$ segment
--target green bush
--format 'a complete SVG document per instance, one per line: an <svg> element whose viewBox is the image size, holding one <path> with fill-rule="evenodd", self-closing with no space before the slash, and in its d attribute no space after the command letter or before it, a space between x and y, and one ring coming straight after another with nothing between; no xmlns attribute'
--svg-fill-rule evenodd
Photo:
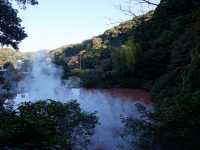
<svg viewBox="0 0 200 150"><path fill-rule="evenodd" d="M75 101L64 103L49 100L47 101L40 101L33 103L29 102L25 102L19 105L17 109L11 107L1 108L0 115L0 149L22 149L26 150L31 149L41 149L45 150L54 149L72 149L77 148L86 149L90 141L90 137L93 133L97 119L94 113L89 113L83 112L80 108L79 104Z"/></svg>
<svg viewBox="0 0 200 150"><path fill-rule="evenodd" d="M111 56L111 58L113 66L114 71L120 72L119 73L119 74L127 72L133 72L134 68L134 66L137 60L138 60L142 53L142 51L139 44L133 39L129 39L126 43L119 48L117 48L113 49Z"/></svg>

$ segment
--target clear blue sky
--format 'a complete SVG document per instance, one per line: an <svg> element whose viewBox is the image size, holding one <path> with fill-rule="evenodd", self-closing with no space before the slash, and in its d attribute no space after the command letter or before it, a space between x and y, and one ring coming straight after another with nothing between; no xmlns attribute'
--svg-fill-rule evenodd
<svg viewBox="0 0 200 150"><path fill-rule="evenodd" d="M109 18L111 18L113 22L130 19L131 17L125 16L122 12L117 9L118 8L115 6L128 0L39 0L39 6L29 7L24 11L20 11L19 14L23 21L22 24L25 28L26 32L28 33L28 37L19 45L21 51L35 51L41 49L52 49L68 44L77 43L90 38L94 36L102 33L106 30L115 25L110 23Z"/></svg>

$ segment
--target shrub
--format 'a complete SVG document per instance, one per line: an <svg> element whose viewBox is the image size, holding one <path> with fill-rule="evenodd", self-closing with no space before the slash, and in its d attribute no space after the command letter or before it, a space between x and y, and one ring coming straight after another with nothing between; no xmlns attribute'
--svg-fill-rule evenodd
<svg viewBox="0 0 200 150"><path fill-rule="evenodd" d="M76 101L72 101L67 103L63 103L50 100L45 101L40 101L33 103L29 102L25 102L19 105L20 106L16 109L8 107L1 108L0 115L0 122L1 120L0 129L0 149L48 149L73 149L77 148L86 149L90 141L90 137L93 133L97 119L94 113L86 113L81 110L79 105Z"/></svg>

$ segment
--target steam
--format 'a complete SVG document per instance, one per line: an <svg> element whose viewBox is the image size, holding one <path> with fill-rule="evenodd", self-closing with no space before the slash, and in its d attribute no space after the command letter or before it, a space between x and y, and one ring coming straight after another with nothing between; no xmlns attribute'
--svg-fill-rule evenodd
<svg viewBox="0 0 200 150"><path fill-rule="evenodd" d="M92 143L90 149L103 149L107 150L112 149L118 149L117 146L120 145L126 145L120 137L122 130L123 126L120 119L121 115L127 116L131 115L137 117L139 116L136 110L133 102L124 101L118 97L114 97L105 92L101 90L87 90L79 88L68 88L68 85L64 84L61 80L62 73L62 69L55 66L51 61L46 51L40 51L35 54L32 58L32 68L31 70L24 80L19 83L18 88L19 93L15 99L17 103L24 101L30 101L50 99L66 102L72 99L74 99L79 102L82 109L89 112L96 112L99 119L100 124L96 126L95 134L92 138Z"/></svg>
<svg viewBox="0 0 200 150"><path fill-rule="evenodd" d="M32 57L31 61L32 63L32 67L30 71L24 80L19 83L19 93L24 93L24 92L28 93L28 98L29 101L40 100L47 99L51 99L62 100L64 96L65 92L64 91L65 88L61 81L62 69L57 67L52 63L47 51L40 51L36 53ZM27 98L27 97L25 97L23 98Z"/></svg>

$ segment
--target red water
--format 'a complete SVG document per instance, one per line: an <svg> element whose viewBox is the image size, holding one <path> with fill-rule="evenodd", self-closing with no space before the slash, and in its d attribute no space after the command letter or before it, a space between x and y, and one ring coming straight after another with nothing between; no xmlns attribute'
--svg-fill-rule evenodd
<svg viewBox="0 0 200 150"><path fill-rule="evenodd" d="M135 89L121 88L113 88L109 89L81 89L84 90L86 93L86 91L90 93L90 92L92 93L96 91L99 91L103 93L107 94L113 97L114 98L120 98L122 100L136 102L141 102L147 105L152 105L152 100L150 95L148 91L139 89Z"/></svg>
<svg viewBox="0 0 200 150"><path fill-rule="evenodd" d="M141 103L148 107L152 106L151 98L148 92L144 90L132 89L121 88L103 89L95 89L73 88L68 88L63 90L57 90L58 97L51 97L54 99L60 98L66 102L69 100L77 100L80 105L85 111L90 112L96 112L99 119L100 124L96 126L94 135L92 139L92 146L88 149L93 150L97 149L100 150L113 150L117 149L118 143L122 144L126 146L123 141L120 137L120 135L123 131L124 126L121 121L120 117L122 116L138 118L141 117L135 106L135 103ZM31 93L23 94L18 94L14 101L18 102L22 102L28 100L35 99L35 92ZM59 96L59 91L63 91L63 95Z"/></svg>

